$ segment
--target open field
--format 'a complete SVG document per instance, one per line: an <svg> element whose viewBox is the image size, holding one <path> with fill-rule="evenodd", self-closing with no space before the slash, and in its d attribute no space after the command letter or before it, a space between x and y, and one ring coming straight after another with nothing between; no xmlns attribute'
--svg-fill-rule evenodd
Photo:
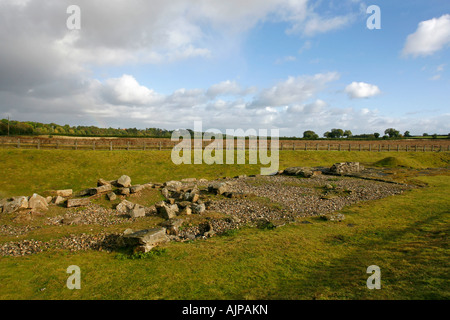
<svg viewBox="0 0 450 320"><path fill-rule="evenodd" d="M143 259L127 259L127 253L120 251L109 252L92 250L75 252L59 248L21 257L0 257L0 299L449 299L449 203L450 180L449 176L450 152L424 153L295 151L280 151L280 169L295 166L331 166L334 162L359 161L366 166L385 170L387 180L418 186L399 194L381 199L362 202L339 209L347 218L341 222L324 221L316 217L300 217L293 223L274 229L243 228L204 240L168 243L156 254ZM0 198L44 192L48 190L71 188L78 190L94 186L98 178L116 179L123 174L129 175L134 183L161 182L186 178L205 178L209 180L245 174L258 174L260 165L173 165L170 159L170 151L149 150L145 151L6 150L0 150L0 160L2 164L2 179L0 183ZM58 226L43 224L47 219L62 214L64 208L54 206L44 215L25 217L12 214L0 216L0 225L16 228L39 227L16 236L0 234L0 245L9 241L28 240L47 241L75 234L96 234L100 232L122 232L126 228L147 228L161 223L161 217L151 217L105 226L95 224ZM82 271L82 290L68 290L65 285L68 275L65 270L71 265L79 265ZM382 290L368 290L366 268L371 265L379 265L382 273ZM140 203L149 205L162 199L158 189L151 189L133 198ZM107 208L112 204L102 198L94 204ZM259 186L265 184L264 180L257 180L251 185ZM329 183L338 183L333 177Z"/></svg>
<svg viewBox="0 0 450 320"><path fill-rule="evenodd" d="M57 150L0 150L0 161L2 165L2 178L0 182L0 198L49 190L71 188L75 190L81 190L92 186L99 178L110 179L116 179L123 174L127 174L138 184L149 182L164 182L170 180L179 180L185 178L198 178L215 179L228 176L260 174L260 165L250 165L247 160L245 165L232 164L216 165L174 165L171 160L171 152L166 150L160 151L153 150L143 151L79 151ZM348 161L358 161L364 164L371 164L395 154L387 152L351 152L281 151L279 160L281 169L293 166L330 166L334 163ZM445 167L449 165L449 153L445 152L429 154L420 153L402 153L394 156L402 161L401 165L417 169L432 167Z"/></svg>

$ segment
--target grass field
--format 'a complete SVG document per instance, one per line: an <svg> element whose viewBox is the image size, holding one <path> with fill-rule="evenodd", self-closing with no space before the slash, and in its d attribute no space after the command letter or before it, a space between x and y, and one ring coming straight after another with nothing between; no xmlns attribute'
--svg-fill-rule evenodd
<svg viewBox="0 0 450 320"><path fill-rule="evenodd" d="M272 230L245 228L227 235L185 243L168 243L161 254L142 259L121 259L122 254L92 251L72 253L60 249L23 257L0 257L0 299L449 299L449 234L450 182L448 171L443 170L433 175L419 173L426 168L449 168L450 153L401 153L386 161L393 153L345 152L281 151L280 156L280 168L291 166L329 166L340 161L359 161L366 165L386 165L399 172L398 179L419 181L423 187L408 191L401 195L363 203L341 210L347 217L342 223L323 221L317 218L304 218L296 223ZM190 177L209 179L242 174L259 174L259 165L190 165L174 166L170 160L170 152L162 151L110 152L88 151L0 150L1 172L0 197L37 193L52 189L72 188L78 190L94 186L98 178L115 179L124 174L130 175L134 183L159 182ZM69 265L77 265L81 268L82 290L66 289L67 269ZM371 265L378 265L381 269L381 290L368 290L366 268ZM29 237L44 239L51 236L49 232L57 232L54 227L43 234L31 233ZM64 233L85 231L77 226L68 226ZM157 195L150 194L151 201L157 201ZM143 219L142 227L152 221ZM12 240L0 236L0 242ZM304 224L305 219L312 224Z"/></svg>
<svg viewBox="0 0 450 320"><path fill-rule="evenodd" d="M0 181L0 198L9 196L30 195L48 190L69 188L79 190L94 186L99 178L110 180L116 179L124 174L129 175L134 183L161 182L186 178L201 178L212 179L243 174L260 174L260 165L225 165L174 165L171 160L171 152L166 150L160 151L155 150L143 151L119 151L53 150L7 150L0 150L0 158L2 177ZM336 162L349 161L358 161L364 164L371 164L389 157L396 157L404 166L418 169L432 167L447 167L450 162L448 152L436 153L403 153L395 154L387 152L370 152L284 151L280 151L280 169L292 166L330 166Z"/></svg>

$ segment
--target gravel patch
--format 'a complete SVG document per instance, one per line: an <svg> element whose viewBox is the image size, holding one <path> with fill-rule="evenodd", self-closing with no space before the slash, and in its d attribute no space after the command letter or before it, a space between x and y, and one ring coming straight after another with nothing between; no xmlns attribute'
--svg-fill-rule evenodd
<svg viewBox="0 0 450 320"><path fill-rule="evenodd" d="M226 199L213 201L209 208L211 210L237 216L244 221L252 221L260 219L274 220L281 219L290 219L294 217L300 217L315 216L333 212L362 201L375 200L402 193L411 187L396 184L341 177L320 176L308 179L285 176L262 176L257 178L231 179L228 183L230 192L253 194L258 197L269 199L272 203L279 204L282 209L275 209L271 206L264 205L256 201L245 199Z"/></svg>
<svg viewBox="0 0 450 320"><path fill-rule="evenodd" d="M122 246L123 244L121 234L117 233L110 234L104 233L96 234L92 235L83 233L78 235L73 235L59 239L56 239L45 242L34 240L33 239L14 242L8 242L0 245L0 256L23 256L41 252L52 249L68 250L72 252L79 251L94 250L110 252Z"/></svg>
<svg viewBox="0 0 450 320"><path fill-rule="evenodd" d="M66 214L63 216L57 216L48 218L45 224L48 225L69 225L73 224L80 225L89 225L93 224L100 225L105 227L126 222L132 222L136 220L136 218L131 218L128 216L121 213L114 209L108 209L92 203L87 206L81 210L72 209L68 209Z"/></svg>
<svg viewBox="0 0 450 320"><path fill-rule="evenodd" d="M41 228L40 227L22 226L1 225L0 228L0 236L17 236L21 235L26 234L31 231L37 229Z"/></svg>

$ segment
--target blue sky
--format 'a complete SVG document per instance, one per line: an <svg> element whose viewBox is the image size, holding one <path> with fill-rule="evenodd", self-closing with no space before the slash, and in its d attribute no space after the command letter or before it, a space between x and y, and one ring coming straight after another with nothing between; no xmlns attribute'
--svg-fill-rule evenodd
<svg viewBox="0 0 450 320"><path fill-rule="evenodd" d="M450 132L450 76L450 2L442 0L422 1L364 1L360 0L322 1L305 0L225 1L192 0L156 1L66 1L0 0L0 41L5 45L0 48L0 117L10 116L14 119L77 125L95 125L105 127L158 127L167 129L192 128L195 120L203 120L203 129L280 129L281 136L301 136L305 130L314 130L320 135L332 128L350 129L354 134L381 132L390 127L416 134ZM75 3L80 9L81 30L69 30L66 25L67 7ZM377 4L381 11L381 30L368 30L366 7Z"/></svg>

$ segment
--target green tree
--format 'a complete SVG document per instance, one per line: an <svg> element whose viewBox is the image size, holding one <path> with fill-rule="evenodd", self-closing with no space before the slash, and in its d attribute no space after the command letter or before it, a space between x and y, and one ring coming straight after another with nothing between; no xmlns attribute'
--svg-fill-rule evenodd
<svg viewBox="0 0 450 320"><path fill-rule="evenodd" d="M343 134L344 137L348 138L352 136L353 135L351 131L349 130L345 130Z"/></svg>
<svg viewBox="0 0 450 320"><path fill-rule="evenodd" d="M303 133L303 137L304 139L308 139L315 140L319 138L319 137L314 131L308 130Z"/></svg>
<svg viewBox="0 0 450 320"><path fill-rule="evenodd" d="M410 131L405 131L404 133L404 137L411 137Z"/></svg>
<svg viewBox="0 0 450 320"><path fill-rule="evenodd" d="M380 135L379 133L374 133L375 140L376 139L378 139Z"/></svg>
<svg viewBox="0 0 450 320"><path fill-rule="evenodd" d="M399 137L400 133L399 131L394 129L395 128L389 128L387 129L386 129L384 133L390 137L390 138L394 138Z"/></svg>
<svg viewBox="0 0 450 320"><path fill-rule="evenodd" d="M333 129L332 128L331 133L334 139L335 138L339 138L343 137L344 133L345 132L341 129Z"/></svg>

